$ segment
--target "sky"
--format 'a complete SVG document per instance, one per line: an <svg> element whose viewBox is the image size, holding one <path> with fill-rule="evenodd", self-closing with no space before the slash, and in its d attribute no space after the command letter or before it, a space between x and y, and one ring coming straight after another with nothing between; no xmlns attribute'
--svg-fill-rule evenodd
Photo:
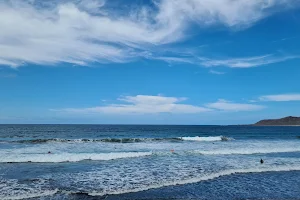
<svg viewBox="0 0 300 200"><path fill-rule="evenodd" d="M70 0L1 0L0 5L0 124L12 123L31 124L186 124L212 125L249 124L263 119L278 118L288 116L300 116L300 0Z"/></svg>

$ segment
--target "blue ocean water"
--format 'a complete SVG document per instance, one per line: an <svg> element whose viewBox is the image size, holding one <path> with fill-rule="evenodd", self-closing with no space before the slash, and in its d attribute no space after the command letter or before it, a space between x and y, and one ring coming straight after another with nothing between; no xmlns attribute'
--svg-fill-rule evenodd
<svg viewBox="0 0 300 200"><path fill-rule="evenodd" d="M267 127L245 126L167 126L133 125L0 125L0 199L22 199L26 198L43 199L180 199L295 199L300 198L300 127ZM265 160L263 164L259 163L261 159Z"/></svg>

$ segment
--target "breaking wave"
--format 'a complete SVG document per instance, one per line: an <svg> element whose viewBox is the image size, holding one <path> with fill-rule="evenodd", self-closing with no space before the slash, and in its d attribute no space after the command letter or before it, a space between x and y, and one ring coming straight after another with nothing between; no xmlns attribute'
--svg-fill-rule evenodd
<svg viewBox="0 0 300 200"><path fill-rule="evenodd" d="M62 139L58 138L42 139L37 139L19 140L7 141L3 141L1 142L20 143L36 144L47 143L91 143L95 142L120 143L131 143L152 142L156 142L163 141L170 142L189 141L225 141L232 140L232 138L230 138L223 136L214 136L202 137L197 136L193 137L188 137L168 138L110 138L90 139Z"/></svg>
<svg viewBox="0 0 300 200"><path fill-rule="evenodd" d="M256 154L260 154L279 153L285 153L296 152L300 152L300 147L298 148L292 147L294 148L273 148L267 149L269 148L259 149L245 149L247 148L241 149L228 149L210 150L195 150L191 152L196 153L197 153L205 155L227 155L238 154L245 155Z"/></svg>
<svg viewBox="0 0 300 200"><path fill-rule="evenodd" d="M138 189L126 189L117 191L101 192L93 191L95 192L89 192L88 195L93 196L102 196L107 195L120 194L136 192L144 191L146 190L159 188L168 186L179 185L189 184L214 179L219 177L226 176L234 174L251 173L271 172L288 171L298 171L300 170L300 166L277 166L279 167L259 168L240 169L236 169L226 170L210 174L205 175L201 177L197 177L189 179L184 180L180 180L168 182L163 183L149 186L137 188Z"/></svg>
<svg viewBox="0 0 300 200"><path fill-rule="evenodd" d="M266 167L258 168L236 169L221 170L223 171L211 173L198 177L187 179L172 181L163 182L158 184L147 185L140 187L132 189L125 187L119 190L107 190L95 191L97 190L89 191L70 191L55 189L50 190L45 188L44 184L39 182L32 185L19 184L16 180L5 180L4 182L0 180L0 186L3 186L4 190L0 191L0 198L5 200L12 199L16 200L19 199L35 198L47 196L51 196L55 194L81 194L91 196L96 196L115 195L129 193L145 191L151 189L155 189L164 187L169 186L189 184L196 183L203 181L212 180L221 177L236 174L256 173L271 172L296 171L300 171L300 166L291 165L289 166ZM15 190L16 187L22 188L18 190Z"/></svg>
<svg viewBox="0 0 300 200"><path fill-rule="evenodd" d="M13 155L3 156L0 159L0 163L23 163L27 162L42 163L49 163L70 162L77 162L85 160L95 160L93 161L100 160L111 160L125 158L132 158L144 156L148 156L152 155L152 152L114 152L112 153L62 153L54 154L56 153L44 154L17 154Z"/></svg>
<svg viewBox="0 0 300 200"><path fill-rule="evenodd" d="M44 180L36 180L34 184L30 184L30 185L18 183L18 181L13 179L8 180L0 179L0 189L1 187L0 194L0 199L3 200L15 200L24 199L39 198L56 194L58 191L58 189L49 189L45 184Z"/></svg>
<svg viewBox="0 0 300 200"><path fill-rule="evenodd" d="M38 191L34 191L30 193L31 192L24 192L21 194L12 194L14 195L9 194L2 197L1 197L2 195L0 194L1 199L4 200L19 200L24 199L39 198L47 196L51 196L57 193L59 191L56 189L54 190L48 190Z"/></svg>
<svg viewBox="0 0 300 200"><path fill-rule="evenodd" d="M197 136L193 137L182 137L178 138L180 139L188 141L225 141L232 140L232 138L230 138L223 136L214 136L202 137Z"/></svg>
<svg viewBox="0 0 300 200"><path fill-rule="evenodd" d="M87 143L98 142L117 143L130 143L149 142L162 141L166 141L173 142L180 141L183 139L177 138L112 138L92 139L64 139L56 138L52 138L50 139L42 139L22 140L18 140L10 141L8 142L17 143L27 143L31 144L50 143Z"/></svg>

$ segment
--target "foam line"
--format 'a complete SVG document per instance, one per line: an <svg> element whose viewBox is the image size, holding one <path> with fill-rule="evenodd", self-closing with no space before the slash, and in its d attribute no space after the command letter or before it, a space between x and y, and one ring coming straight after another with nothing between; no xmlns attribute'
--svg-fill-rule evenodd
<svg viewBox="0 0 300 200"><path fill-rule="evenodd" d="M46 154L16 154L4 156L3 155L0 159L0 163L18 163L22 162L22 163L26 162L47 163L71 162L77 162L85 160L109 160L125 158L130 158L153 155L152 154L152 152L119 152L115 153L76 153L78 154L72 153L62 153L54 154L56 153Z"/></svg>
<svg viewBox="0 0 300 200"><path fill-rule="evenodd" d="M298 152L300 151L300 147L298 148L292 147L294 148L269 148L269 150L266 146L266 148L260 149L259 148L251 149L243 148L245 149L228 149L210 150L195 150L191 152L196 153L197 153L205 155L228 155L237 154L244 155L259 154L278 153Z"/></svg>
<svg viewBox="0 0 300 200"><path fill-rule="evenodd" d="M168 186L181 185L195 183L202 181L204 181L214 179L219 177L226 176L234 174L247 173L256 173L265 172L294 171L298 171L300 170L300 166L281 166L283 167L279 167L267 168L268 167L262 168L238 169L226 170L219 172L211 174L206 175L202 177L200 177L184 180L168 182L160 184L145 187L141 188L125 190L118 191L104 192L96 192L96 191L88 193L91 196L100 196L118 194L137 192L143 191L151 189L155 189Z"/></svg>
<svg viewBox="0 0 300 200"><path fill-rule="evenodd" d="M214 136L202 137L197 136L193 137L181 137L180 139L188 141L225 141L230 140L229 138L222 136Z"/></svg>

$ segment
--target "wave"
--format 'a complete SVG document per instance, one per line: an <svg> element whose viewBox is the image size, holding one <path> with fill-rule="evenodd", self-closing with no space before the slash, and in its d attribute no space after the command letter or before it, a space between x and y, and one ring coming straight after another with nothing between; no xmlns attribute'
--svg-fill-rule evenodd
<svg viewBox="0 0 300 200"><path fill-rule="evenodd" d="M50 143L90 143L97 142L118 143L131 143L150 142L154 142L165 141L170 142L189 141L225 141L232 140L232 138L230 138L223 136L212 136L204 137L197 136L193 137L187 137L167 138L110 138L90 139L62 139L58 138L42 139L36 139L20 140L6 141L2 141L0 142L21 143L35 144Z"/></svg>
<svg viewBox="0 0 300 200"><path fill-rule="evenodd" d="M57 193L58 191L58 189L54 189L56 190L51 190L37 191L36 193L30 194L24 194L18 195L10 194L6 196L1 197L1 193L0 195L0 198L3 200L16 200L27 199L38 198L47 196L51 196Z"/></svg>
<svg viewBox="0 0 300 200"><path fill-rule="evenodd" d="M68 194L66 195L74 194L94 196L116 195L120 194L138 192L170 186L179 185L191 184L214 179L225 176L236 174L256 173L271 172L297 171L300 171L300 165L289 165L287 166L263 166L255 168L239 169L230 169L204 175L200 177L196 177L187 179L163 182L159 184L147 185L140 187L134 189L124 188L120 190L113 190L91 191L67 191L58 189L50 190L46 190L41 188L40 189L38 185L34 185L34 188L28 187L25 185L8 185L5 187L9 190L5 191L0 191L0 199L14 199L35 198L45 196L50 196L56 194ZM16 186L20 186L26 190L18 194L10 194L10 188L15 188ZM0 184L4 185L3 184L0 180Z"/></svg>
<svg viewBox="0 0 300 200"><path fill-rule="evenodd" d="M1 141L1 142L20 143L38 144L43 143L89 143L98 142L117 143L130 143L149 142L162 141L166 141L173 142L180 141L183 139L177 138L112 138L92 139L64 139L56 138L53 138L49 139L33 139L23 140L5 141Z"/></svg>
<svg viewBox="0 0 300 200"><path fill-rule="evenodd" d="M57 154L53 153L49 154L24 154L12 155L2 156L0 159L0 163L23 163L27 162L40 163L50 163L71 162L77 162L85 160L95 160L93 161L100 160L111 160L125 158L132 158L152 155L152 152L114 152L112 153L63 153Z"/></svg>
<svg viewBox="0 0 300 200"><path fill-rule="evenodd" d="M262 149L229 149L211 150L206 150L200 151L202 150L195 150L191 152L196 153L197 153L205 155L229 155L238 154L243 155L260 154L279 153L299 152L300 152L300 148L295 148L295 147L293 148L287 148L277 149L279 148L269 149L266 148Z"/></svg>
<svg viewBox="0 0 300 200"><path fill-rule="evenodd" d="M226 170L219 172L211 174L206 175L201 177L198 177L190 179L173 181L160 184L143 187L142 187L135 189L126 189L118 191L100 192L95 191L87 193L89 194L87 195L94 196L115 195L120 194L136 192L145 191L151 189L155 189L168 186L181 185L195 183L208 180L214 179L219 177L226 176L234 174L251 173L271 172L290 171L300 171L300 166L280 166L276 167L255 168L243 169L236 169Z"/></svg>
<svg viewBox="0 0 300 200"><path fill-rule="evenodd" d="M1 197L1 194L0 196L2 200L16 200L27 199L43 197L47 196L51 196L57 193L58 191L56 188L55 190L43 191L39 191L33 194L29 194L15 195L10 195L12 194L5 196Z"/></svg>
<svg viewBox="0 0 300 200"><path fill-rule="evenodd" d="M4 179L0 178L0 188L1 186L0 195L0 199L3 200L13 200L39 198L56 194L60 190L56 189L50 189L45 182L45 180L41 179L37 179L34 184L24 184L15 179Z"/></svg>
<svg viewBox="0 0 300 200"><path fill-rule="evenodd" d="M232 138L230 138L223 136L214 136L202 137L196 136L194 137L180 137L180 139L188 141L225 141L232 140Z"/></svg>

